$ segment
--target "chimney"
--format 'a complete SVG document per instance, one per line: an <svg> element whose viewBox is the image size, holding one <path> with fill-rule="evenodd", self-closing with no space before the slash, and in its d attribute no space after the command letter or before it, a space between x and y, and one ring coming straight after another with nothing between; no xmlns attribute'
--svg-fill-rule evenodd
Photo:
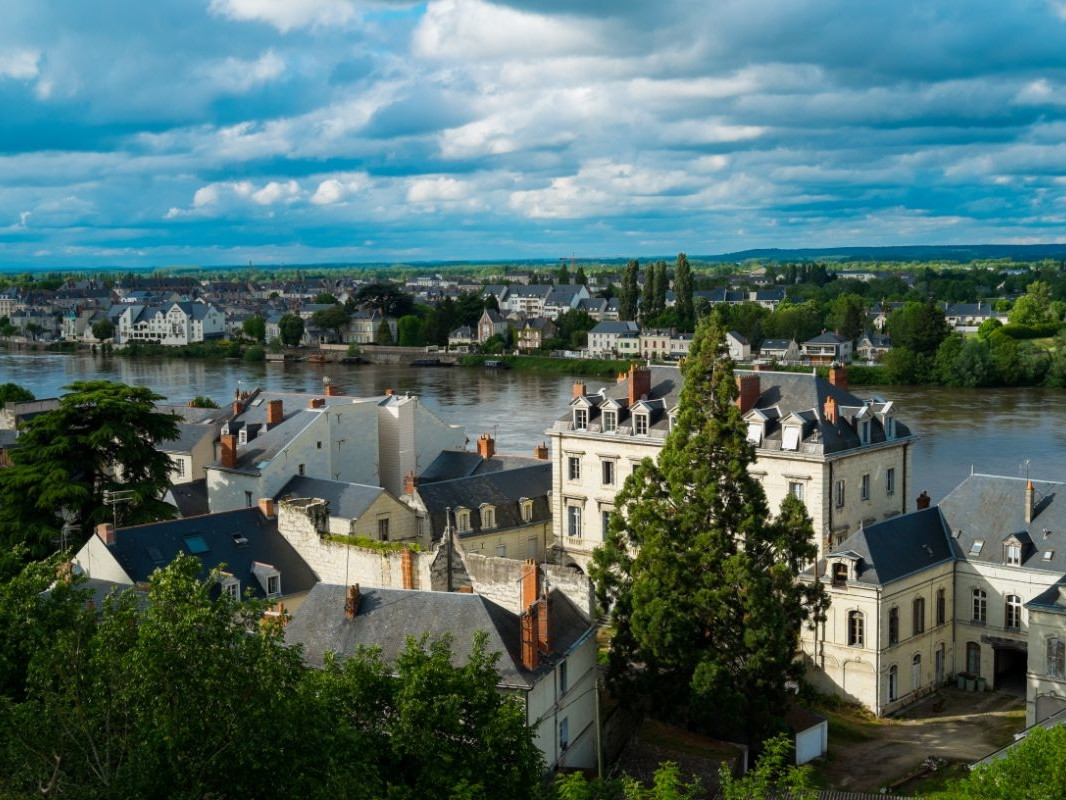
<svg viewBox="0 0 1066 800"><path fill-rule="evenodd" d="M419 479L411 469L406 475L404 479L404 486L403 493L406 495L413 495L415 492L419 484Z"/></svg>
<svg viewBox="0 0 1066 800"><path fill-rule="evenodd" d="M321 408L325 406L325 402L324 398L311 398L308 407L311 409L316 409Z"/></svg>
<svg viewBox="0 0 1066 800"><path fill-rule="evenodd" d="M651 370L632 365L628 374L628 393L627 391L628 405L631 407L637 402L645 398L650 394L651 388Z"/></svg>
<svg viewBox="0 0 1066 800"><path fill-rule="evenodd" d="M395 394L394 390L390 388L386 388L384 393L386 397L391 397Z"/></svg>
<svg viewBox="0 0 1066 800"><path fill-rule="evenodd" d="M758 375L739 375L735 377L738 390L738 396L736 402L741 415L745 414L755 406L761 393L760 388L760 379Z"/></svg>
<svg viewBox="0 0 1066 800"><path fill-rule="evenodd" d="M835 425L838 420L838 411L836 402L833 397L827 397L823 410L826 421Z"/></svg>
<svg viewBox="0 0 1066 800"><path fill-rule="evenodd" d="M409 590L414 588L413 571L413 556L412 551L406 547L401 551L401 567L402 589Z"/></svg>
<svg viewBox="0 0 1066 800"><path fill-rule="evenodd" d="M527 611L530 607L536 603L539 598L539 572L537 562L533 559L526 559L521 568L521 607L523 611Z"/></svg>
<svg viewBox="0 0 1066 800"><path fill-rule="evenodd" d="M617 379L616 383L624 383L627 379L627 373L623 372L618 372Z"/></svg>
<svg viewBox="0 0 1066 800"><path fill-rule="evenodd" d="M325 387L325 392L326 396L332 397L341 395L341 387L336 385L330 384Z"/></svg>
<svg viewBox="0 0 1066 800"><path fill-rule="evenodd" d="M96 526L96 534L106 546L114 545L116 540L114 527L112 523L101 523Z"/></svg>
<svg viewBox="0 0 1066 800"><path fill-rule="evenodd" d="M232 407L232 415L235 417L239 415L243 410L244 406L240 400L234 400Z"/></svg>
<svg viewBox="0 0 1066 800"><path fill-rule="evenodd" d="M482 458L487 459L492 458L495 452L493 437L486 433L481 435L478 439L477 444L477 449L478 453Z"/></svg>
<svg viewBox="0 0 1066 800"><path fill-rule="evenodd" d="M524 668L531 671L536 669L539 662L537 627L537 612L538 608L535 603L520 615L521 661Z"/></svg>
<svg viewBox="0 0 1066 800"><path fill-rule="evenodd" d="M572 394L573 398L584 397L586 394L586 384L582 381L578 381L573 384Z"/></svg>
<svg viewBox="0 0 1066 800"><path fill-rule="evenodd" d="M844 391L848 391L848 384L847 369L845 365L839 363L835 363L830 366L828 375L830 384Z"/></svg>
<svg viewBox="0 0 1066 800"><path fill-rule="evenodd" d="M268 400L267 407L267 415L266 420L268 429L280 424L283 420L283 401L279 399Z"/></svg>
<svg viewBox="0 0 1066 800"><path fill-rule="evenodd" d="M537 604L537 628L538 650L541 654L548 655L551 651L550 622L550 601L548 597L544 597L539 600Z"/></svg>
<svg viewBox="0 0 1066 800"><path fill-rule="evenodd" d="M923 490L923 491L916 499L916 506L917 510L929 509L931 503L931 499L927 492Z"/></svg>
<svg viewBox="0 0 1066 800"><path fill-rule="evenodd" d="M228 469L232 469L236 468L237 462L237 436L233 434L221 435L221 467Z"/></svg>
<svg viewBox="0 0 1066 800"><path fill-rule="evenodd" d="M275 504L273 499L269 498L260 498L258 501L258 507L262 514L268 519L273 519L275 516Z"/></svg>
<svg viewBox="0 0 1066 800"><path fill-rule="evenodd" d="M548 460L549 454L548 447L544 441L541 444L535 447L533 452L534 458L541 460Z"/></svg>
<svg viewBox="0 0 1066 800"><path fill-rule="evenodd" d="M1029 480L1026 487L1025 492L1024 520L1027 524L1032 522L1034 514L1035 504L1035 493L1033 483Z"/></svg>
<svg viewBox="0 0 1066 800"><path fill-rule="evenodd" d="M352 621L358 613L361 602L361 597L359 584L353 584L348 587L346 595L345 606L345 618Z"/></svg>

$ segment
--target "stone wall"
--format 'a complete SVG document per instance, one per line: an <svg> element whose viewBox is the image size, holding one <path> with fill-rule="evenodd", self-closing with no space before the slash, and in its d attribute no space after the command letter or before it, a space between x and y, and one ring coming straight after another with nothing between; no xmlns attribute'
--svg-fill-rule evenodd
<svg viewBox="0 0 1066 800"><path fill-rule="evenodd" d="M516 613L522 613L520 579L523 562L519 560L493 557L472 553L463 553L463 558L473 591ZM541 564L548 587L560 590L581 611L591 619L594 603L592 588L588 578L581 572L572 568L549 564Z"/></svg>

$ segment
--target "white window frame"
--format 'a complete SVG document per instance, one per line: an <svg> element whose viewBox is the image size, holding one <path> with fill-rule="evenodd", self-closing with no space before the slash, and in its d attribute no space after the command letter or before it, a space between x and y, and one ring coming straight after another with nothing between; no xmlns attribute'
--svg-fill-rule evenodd
<svg viewBox="0 0 1066 800"><path fill-rule="evenodd" d="M648 435L649 425L649 415L646 413L635 413L633 416L633 429L634 435L640 436L644 436Z"/></svg>
<svg viewBox="0 0 1066 800"><path fill-rule="evenodd" d="M1010 543L1005 546L1005 563L1008 565L1019 566L1021 563L1021 548L1020 544L1014 543Z"/></svg>
<svg viewBox="0 0 1066 800"><path fill-rule="evenodd" d="M1022 622L1022 602L1020 596L1013 594L1008 594L1005 598L1004 606L1005 610L1005 627L1012 630L1020 630Z"/></svg>
<svg viewBox="0 0 1066 800"><path fill-rule="evenodd" d="M987 619L987 593L981 589L973 589L971 594L972 602L972 616L971 621L978 623L986 623Z"/></svg>
<svg viewBox="0 0 1066 800"><path fill-rule="evenodd" d="M589 419L588 409L584 408L574 408L573 415L573 425L575 430L587 430L588 426L588 417Z"/></svg>
<svg viewBox="0 0 1066 800"><path fill-rule="evenodd" d="M580 506L573 504L567 505L567 534L569 538L581 538L582 532L582 510Z"/></svg>
<svg viewBox="0 0 1066 800"><path fill-rule="evenodd" d="M469 532L471 528L470 510L466 509L457 509L455 512L456 527L459 533Z"/></svg>
<svg viewBox="0 0 1066 800"><path fill-rule="evenodd" d="M802 502L804 499L804 493L805 487L803 481L790 481L788 485L788 492L789 494Z"/></svg>
<svg viewBox="0 0 1066 800"><path fill-rule="evenodd" d="M601 481L603 486L614 486L616 475L616 465L614 460L608 459L601 460Z"/></svg>
<svg viewBox="0 0 1066 800"><path fill-rule="evenodd" d="M782 433L782 450L798 451L802 431L800 427L795 425L784 426Z"/></svg>
<svg viewBox="0 0 1066 800"><path fill-rule="evenodd" d="M495 507L487 505L480 508L481 516L481 525L482 529L490 529L496 527L495 512Z"/></svg>
<svg viewBox="0 0 1066 800"><path fill-rule="evenodd" d="M601 414L602 430L605 433L614 432L617 428L617 411L613 410L603 410Z"/></svg>

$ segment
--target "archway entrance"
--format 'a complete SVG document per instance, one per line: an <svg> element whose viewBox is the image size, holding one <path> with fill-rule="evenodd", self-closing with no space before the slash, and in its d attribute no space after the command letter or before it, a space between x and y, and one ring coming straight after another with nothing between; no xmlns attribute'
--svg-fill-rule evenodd
<svg viewBox="0 0 1066 800"><path fill-rule="evenodd" d="M994 654L994 668L993 685L996 690L1018 695L1024 697L1026 693L1027 647L1026 642L997 638L991 642Z"/></svg>

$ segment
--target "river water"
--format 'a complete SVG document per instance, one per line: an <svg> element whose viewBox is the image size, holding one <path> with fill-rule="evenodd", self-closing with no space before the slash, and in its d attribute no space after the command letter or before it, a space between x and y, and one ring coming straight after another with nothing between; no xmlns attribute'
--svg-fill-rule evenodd
<svg viewBox="0 0 1066 800"><path fill-rule="evenodd" d="M565 410L574 378L566 376L473 368L426 368L375 365L249 364L237 361L161 360L39 354L0 353L0 383L13 382L26 387L39 398L59 395L73 381L103 379L147 386L177 404L201 394L221 404L230 401L235 389L261 388L289 392L320 392L326 376L353 397L383 394L386 388L413 393L448 422L464 425L471 442L483 432L494 433L499 453L531 454L534 446L545 439L544 432ZM1023 477L1066 481L1066 391L1039 389L953 389L937 387L857 387L854 394L894 400L900 417L921 437L914 452L914 495L924 490L937 502L971 471ZM589 389L595 391L601 382L589 378Z"/></svg>

